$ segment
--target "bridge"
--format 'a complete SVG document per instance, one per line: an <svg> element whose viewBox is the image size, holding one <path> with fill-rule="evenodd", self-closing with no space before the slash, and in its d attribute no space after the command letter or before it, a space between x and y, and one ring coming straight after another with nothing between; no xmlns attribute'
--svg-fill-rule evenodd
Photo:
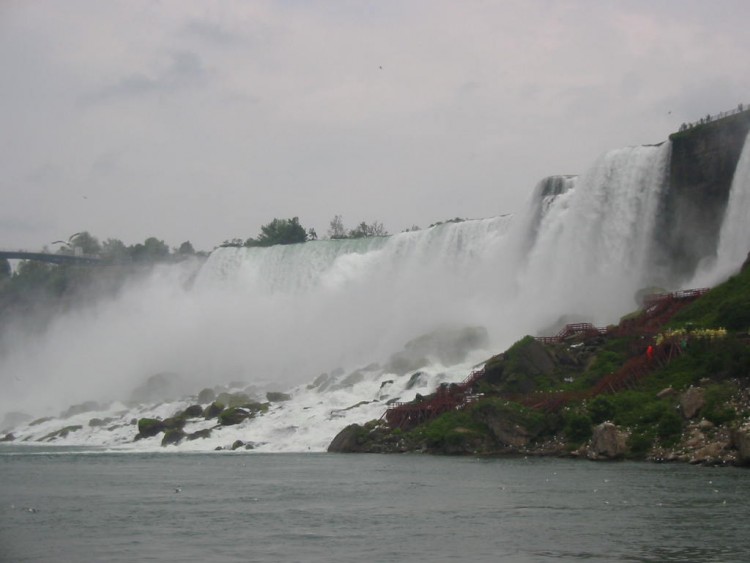
<svg viewBox="0 0 750 563"><path fill-rule="evenodd" d="M14 259L21 260L25 260L38 261L56 264L93 265L104 262L99 256L93 255L56 254L44 252L10 251L0 250L0 260L5 259L10 260Z"/></svg>

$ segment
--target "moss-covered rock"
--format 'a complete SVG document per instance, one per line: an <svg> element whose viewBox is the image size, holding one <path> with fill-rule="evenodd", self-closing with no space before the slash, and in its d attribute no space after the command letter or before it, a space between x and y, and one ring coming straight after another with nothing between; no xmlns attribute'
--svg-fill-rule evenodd
<svg viewBox="0 0 750 563"><path fill-rule="evenodd" d="M194 418L203 416L203 408L200 404L196 404L188 407L182 412L181 416L185 418Z"/></svg>
<svg viewBox="0 0 750 563"><path fill-rule="evenodd" d="M203 411L203 415L206 420L218 417L221 412L225 409L225 405L216 401L207 406Z"/></svg>
<svg viewBox="0 0 750 563"><path fill-rule="evenodd" d="M150 418L142 418L138 420L138 436L141 438L146 438L154 436L161 432L163 432L165 428L164 423L162 420Z"/></svg>
<svg viewBox="0 0 750 563"><path fill-rule="evenodd" d="M203 439L211 437L211 429L202 429L186 435L186 439L190 441L198 439Z"/></svg>
<svg viewBox="0 0 750 563"><path fill-rule="evenodd" d="M556 365L554 357L544 346L531 336L526 336L515 344L504 353L491 358L486 364L484 381L502 391L516 393L528 393L539 387L541 376L549 376L555 369Z"/></svg>
<svg viewBox="0 0 750 563"><path fill-rule="evenodd" d="M267 392L266 397L269 402L282 402L291 400L291 395L281 392Z"/></svg>
<svg viewBox="0 0 750 563"><path fill-rule="evenodd" d="M249 411L239 407L232 407L234 408L229 408L221 412L218 417L218 422L223 426L236 425L251 417L251 413Z"/></svg>
<svg viewBox="0 0 750 563"><path fill-rule="evenodd" d="M38 441L51 441L55 440L59 438L63 438L67 437L69 433L78 431L78 430L82 429L82 425L70 425L56 431L51 432L39 439Z"/></svg>
<svg viewBox="0 0 750 563"><path fill-rule="evenodd" d="M164 436L161 443L162 446L172 445L176 445L180 443L186 436L185 432L180 428L170 428L165 431Z"/></svg>

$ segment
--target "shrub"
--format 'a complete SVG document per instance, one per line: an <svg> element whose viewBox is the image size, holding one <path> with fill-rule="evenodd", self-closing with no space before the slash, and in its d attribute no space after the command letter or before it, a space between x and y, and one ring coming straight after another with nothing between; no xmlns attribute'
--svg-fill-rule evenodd
<svg viewBox="0 0 750 563"><path fill-rule="evenodd" d="M564 431L569 441L576 442L582 442L590 438L592 434L592 419L586 414L575 412L569 412L564 415L565 422Z"/></svg>

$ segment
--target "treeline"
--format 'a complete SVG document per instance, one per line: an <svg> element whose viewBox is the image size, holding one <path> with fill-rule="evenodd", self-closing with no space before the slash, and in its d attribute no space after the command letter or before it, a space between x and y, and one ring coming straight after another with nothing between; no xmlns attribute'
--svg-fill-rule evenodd
<svg viewBox="0 0 750 563"><path fill-rule="evenodd" d="M21 259L13 272L8 260L0 259L0 325L10 321L11 313L52 312L78 304L93 301L98 295L111 295L117 292L128 279L147 271L153 266L162 263L172 263L194 258L204 258L208 253L196 252L189 240L184 242L179 247L171 249L165 242L154 237L149 237L142 243L127 246L120 240L111 238L102 242L86 231L73 234L67 241L54 241L55 251L45 248L45 252L68 255L98 256L101 260L101 265L57 264Z"/></svg>
<svg viewBox="0 0 750 563"><path fill-rule="evenodd" d="M244 240L237 238L226 240L219 246L224 247L263 247L301 243L319 239L314 227L306 230L300 223L298 216L288 219L281 219L275 218L269 223L261 227L261 232L257 237ZM388 233L381 222L375 221L371 223L361 222L355 227L351 229L346 228L340 215L335 215L330 222L327 237L332 240L343 239L352 239L381 236L388 236Z"/></svg>
<svg viewBox="0 0 750 563"><path fill-rule="evenodd" d="M196 252L192 244L188 241L183 242L180 246L172 249L162 240L152 237L146 238L144 242L126 246L121 240L110 238L100 243L98 238L85 231L73 235L66 241L56 241L52 244L59 246L56 252L60 254L81 254L89 256L97 256L104 260L118 262L152 263L156 262L173 261L192 256L207 256L206 252Z"/></svg>

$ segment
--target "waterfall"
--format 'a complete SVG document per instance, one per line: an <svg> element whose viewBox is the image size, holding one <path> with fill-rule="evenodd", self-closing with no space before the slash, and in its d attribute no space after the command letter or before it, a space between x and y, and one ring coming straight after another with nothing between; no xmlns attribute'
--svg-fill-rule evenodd
<svg viewBox="0 0 750 563"><path fill-rule="evenodd" d="M219 248L212 253L191 285L182 283L190 273L184 266L159 266L150 277L129 283L116 298L57 318L40 337L14 342L13 352L0 361L5 391L0 409L12 410L101 398L124 399L146 376L167 371L182 374L191 393L203 385L235 381L264 384L266 388L284 389L338 368L348 371L384 363L408 341L440 327L485 326L491 339L488 349L477 353L476 362L500 351L525 334L534 334L573 312L597 323L617 322L619 316L635 308L633 294L649 281L649 244L670 155L670 144L636 147L607 152L581 177L557 177L539 183L522 215L443 224L428 229L378 238L351 240L327 240L267 248Z"/></svg>
<svg viewBox="0 0 750 563"><path fill-rule="evenodd" d="M707 264L702 264L697 275L691 283L692 286L710 286L720 282L736 272L745 260L750 250L750 132L745 140L740 158L737 165L730 190L729 198L720 234L716 258Z"/></svg>

